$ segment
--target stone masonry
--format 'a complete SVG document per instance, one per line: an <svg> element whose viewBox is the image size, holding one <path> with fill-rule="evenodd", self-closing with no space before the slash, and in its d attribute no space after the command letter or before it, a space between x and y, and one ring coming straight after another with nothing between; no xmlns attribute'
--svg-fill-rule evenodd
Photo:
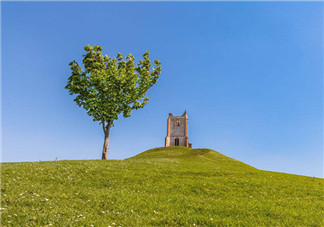
<svg viewBox="0 0 324 227"><path fill-rule="evenodd" d="M167 135L165 139L165 147L176 146L192 147L192 144L189 143L188 134L188 117L186 112L186 110L182 116L173 116L170 112L167 122Z"/></svg>

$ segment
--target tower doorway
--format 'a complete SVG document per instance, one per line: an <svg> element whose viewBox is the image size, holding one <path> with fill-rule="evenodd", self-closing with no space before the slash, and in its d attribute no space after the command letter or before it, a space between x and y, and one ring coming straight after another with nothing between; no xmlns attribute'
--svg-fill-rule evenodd
<svg viewBox="0 0 324 227"><path fill-rule="evenodd" d="M175 146L179 146L179 138L176 138L175 141Z"/></svg>

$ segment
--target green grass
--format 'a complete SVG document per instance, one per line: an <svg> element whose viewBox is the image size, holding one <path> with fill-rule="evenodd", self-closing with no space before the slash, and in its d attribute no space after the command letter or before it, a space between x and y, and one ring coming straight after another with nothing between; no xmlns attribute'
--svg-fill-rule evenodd
<svg viewBox="0 0 324 227"><path fill-rule="evenodd" d="M1 165L1 200L2 226L93 226L242 226L324 226L323 217L323 179L280 173L259 170L209 149L192 149L180 147L156 148L142 153L130 159L105 161L99 160L43 162L23 163L5 163Z"/></svg>

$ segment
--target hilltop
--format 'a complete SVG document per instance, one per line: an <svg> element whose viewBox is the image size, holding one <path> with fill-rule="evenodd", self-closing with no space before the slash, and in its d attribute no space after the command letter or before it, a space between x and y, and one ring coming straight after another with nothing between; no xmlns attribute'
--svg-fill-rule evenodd
<svg viewBox="0 0 324 227"><path fill-rule="evenodd" d="M209 149L193 149L181 147L154 148L126 160L98 160L19 163L5 163L1 165L1 200L2 226L48 225L59 226L69 225L104 226L221 226L232 225L255 226L323 226L323 179L259 170L253 167Z"/></svg>

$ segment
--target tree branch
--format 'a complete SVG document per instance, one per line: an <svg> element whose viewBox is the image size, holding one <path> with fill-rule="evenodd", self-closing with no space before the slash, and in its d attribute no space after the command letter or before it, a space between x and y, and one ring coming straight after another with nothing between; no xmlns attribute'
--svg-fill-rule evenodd
<svg viewBox="0 0 324 227"><path fill-rule="evenodd" d="M104 133L106 134L106 132L105 121L103 120L101 120Z"/></svg>
<svg viewBox="0 0 324 227"><path fill-rule="evenodd" d="M107 124L105 133L108 135L109 135L109 131L111 127L113 121L109 120L111 121L108 121L108 124Z"/></svg>

